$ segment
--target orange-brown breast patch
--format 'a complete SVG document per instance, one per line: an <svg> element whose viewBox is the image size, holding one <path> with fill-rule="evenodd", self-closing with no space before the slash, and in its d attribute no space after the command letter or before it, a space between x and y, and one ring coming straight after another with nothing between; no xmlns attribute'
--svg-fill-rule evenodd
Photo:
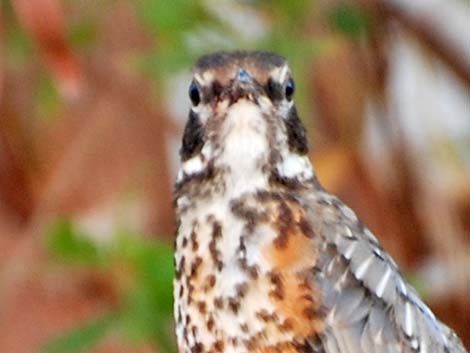
<svg viewBox="0 0 470 353"><path fill-rule="evenodd" d="M277 238L265 250L266 256L273 265L274 269L280 269L293 271L315 265L316 255L314 252L313 236L307 229L308 227L304 212L297 204L285 202L278 206L276 210L272 213L271 222L278 233Z"/></svg>
<svg viewBox="0 0 470 353"><path fill-rule="evenodd" d="M292 343L280 343L282 344L278 344L266 347L263 347L256 351L259 353L280 353L278 352L287 353L299 353L300 351L298 347L296 347L296 345Z"/></svg>
<svg viewBox="0 0 470 353"><path fill-rule="evenodd" d="M314 335L321 331L323 319L320 310L320 300L312 279L312 272L318 257L315 248L315 237L306 219L305 211L298 203L291 201L281 201L270 207L271 215L269 222L278 233L277 237L263 249L263 255L272 265L271 281L274 287L269 296L274 302L278 313L284 320L281 325L282 330L293 332L296 338L306 338ZM281 350L287 352L291 350Z"/></svg>

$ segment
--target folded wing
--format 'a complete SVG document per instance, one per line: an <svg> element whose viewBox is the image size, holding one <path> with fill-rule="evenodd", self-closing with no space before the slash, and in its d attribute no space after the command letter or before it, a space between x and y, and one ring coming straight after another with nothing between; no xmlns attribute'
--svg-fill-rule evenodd
<svg viewBox="0 0 470 353"><path fill-rule="evenodd" d="M358 221L354 213L337 199L328 195L326 206L324 199L321 207L312 206L309 216L315 233L319 238L321 258L316 268L316 280L323 296L326 319L326 329L319 341L324 353L466 353L465 349L453 331L439 321L422 301L411 286L406 283L393 260L381 247L374 235Z"/></svg>

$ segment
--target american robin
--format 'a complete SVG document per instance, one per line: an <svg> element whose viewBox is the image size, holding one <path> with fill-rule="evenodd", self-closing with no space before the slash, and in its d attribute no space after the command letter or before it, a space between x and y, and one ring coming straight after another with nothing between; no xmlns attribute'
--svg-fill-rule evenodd
<svg viewBox="0 0 470 353"><path fill-rule="evenodd" d="M382 353L464 353L465 349L453 331L437 319L402 276L397 266L372 233L360 221L352 210L321 187L309 160L306 133L297 113L293 100L295 86L287 61L276 54L258 52L224 52L204 56L197 61L188 93L192 104L184 133L180 153L182 161L175 188L175 204L178 223L175 259L177 276L174 283L175 315L179 353L225 352Z"/></svg>

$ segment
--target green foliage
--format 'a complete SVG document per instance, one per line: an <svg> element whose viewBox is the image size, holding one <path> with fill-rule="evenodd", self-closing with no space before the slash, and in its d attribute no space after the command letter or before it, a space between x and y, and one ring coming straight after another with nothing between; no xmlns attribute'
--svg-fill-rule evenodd
<svg viewBox="0 0 470 353"><path fill-rule="evenodd" d="M172 325L172 282L174 274L172 248L166 244L146 239L134 234L124 233L116 235L112 242L103 246L92 242L93 237L77 230L69 220L59 220L53 226L48 234L46 244L48 249L56 260L70 264L87 266L92 269L109 272L111 276L117 273L121 276L114 276L117 287L121 288L120 297L120 306L109 313L55 339L43 348L42 353L71 353L84 352L96 344L110 332L116 331L133 344L149 343L167 353L175 352Z"/></svg>
<svg viewBox="0 0 470 353"><path fill-rule="evenodd" d="M196 25L199 21L205 17L205 13L200 1L175 0L171 1L147 0L143 0L139 2L139 7L140 13L145 22L153 29L155 34L160 35L165 35L166 38L176 39L181 36L181 33L189 30Z"/></svg>
<svg viewBox="0 0 470 353"><path fill-rule="evenodd" d="M181 69L188 69L200 55L215 51L239 49L256 50L265 50L277 52L289 58L297 77L301 77L305 74L304 70L309 69L305 65L314 54L318 53L319 47L304 30L309 24L312 2L307 0L292 1L284 0L274 2L270 1L232 2L240 6L259 12L261 18L268 18L272 20L266 22L266 35L261 37L247 38L243 37L227 23L212 13L210 9L209 1L198 0L189 2L182 0L174 1L143 0L136 2L139 15L155 39L155 50L149 53L143 54L140 61L145 71L150 72L157 82L174 72ZM198 38L198 45L191 42L190 38Z"/></svg>
<svg viewBox="0 0 470 353"><path fill-rule="evenodd" d="M70 221L65 219L60 219L50 229L47 239L47 247L56 258L68 262L76 262L84 264L96 264L100 261L99 256L99 249L91 240L90 236L76 230Z"/></svg>
<svg viewBox="0 0 470 353"><path fill-rule="evenodd" d="M59 96L56 86L54 85L51 77L42 72L36 85L35 94L35 102L34 107L38 117L45 120L49 120L54 119L62 106L62 102Z"/></svg>
<svg viewBox="0 0 470 353"><path fill-rule="evenodd" d="M84 48L91 47L95 42L97 37L97 33L96 24L92 21L85 20L81 22L74 24L70 29L67 37L69 42L71 43L74 48Z"/></svg>
<svg viewBox="0 0 470 353"><path fill-rule="evenodd" d="M2 16L0 20L4 21L2 28L5 32L1 39L5 41L6 56L2 53L5 57L5 61L10 68L17 69L21 69L30 60L33 53L33 44L31 40L17 22L10 3L8 1L0 3L0 13Z"/></svg>
<svg viewBox="0 0 470 353"><path fill-rule="evenodd" d="M116 320L115 315L111 314L107 314L103 316L91 321L80 327L75 329L69 333L60 337L49 343L41 350L41 353L77 353L86 352L98 343L105 335Z"/></svg>
<svg viewBox="0 0 470 353"><path fill-rule="evenodd" d="M329 15L329 21L333 27L349 36L353 39L358 39L362 37L368 33L370 28L370 19L366 12L360 7L349 4L341 4L334 8Z"/></svg>
<svg viewBox="0 0 470 353"><path fill-rule="evenodd" d="M193 1L189 2L184 0L170 1L148 0L141 0L136 3L138 13L143 22L155 38L155 50L143 56L144 68L151 72L157 80L164 78L166 75L184 67L189 67L198 54L191 51L187 44L187 37L189 33L193 32L199 27L205 25L210 25L214 23L209 15L208 15L200 1Z"/></svg>
<svg viewBox="0 0 470 353"><path fill-rule="evenodd" d="M142 342L151 342L162 348L167 352L173 352L173 342L170 338L173 334L171 325L173 308L172 289L172 281L174 274L172 249L167 245L136 239L135 237L121 236L112 250L113 255L118 257L116 259L121 265L132 264L133 285L123 298L124 304L121 313L121 324L124 330L133 341Z"/></svg>

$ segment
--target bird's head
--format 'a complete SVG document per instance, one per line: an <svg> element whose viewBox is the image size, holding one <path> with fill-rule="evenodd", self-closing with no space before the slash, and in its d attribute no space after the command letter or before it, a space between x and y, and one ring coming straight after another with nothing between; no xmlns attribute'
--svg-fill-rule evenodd
<svg viewBox="0 0 470 353"><path fill-rule="evenodd" d="M297 114L293 99L295 86L290 69L285 59L275 54L260 52L239 52L227 53L223 52L200 57L194 68L194 76L189 88L189 95L192 105L184 132L180 153L182 164L177 183L177 189L192 182L200 183L214 178L224 185L222 189L231 188L240 192L265 187L271 183L294 185L305 183L314 177L307 154L308 148L305 130Z"/></svg>

